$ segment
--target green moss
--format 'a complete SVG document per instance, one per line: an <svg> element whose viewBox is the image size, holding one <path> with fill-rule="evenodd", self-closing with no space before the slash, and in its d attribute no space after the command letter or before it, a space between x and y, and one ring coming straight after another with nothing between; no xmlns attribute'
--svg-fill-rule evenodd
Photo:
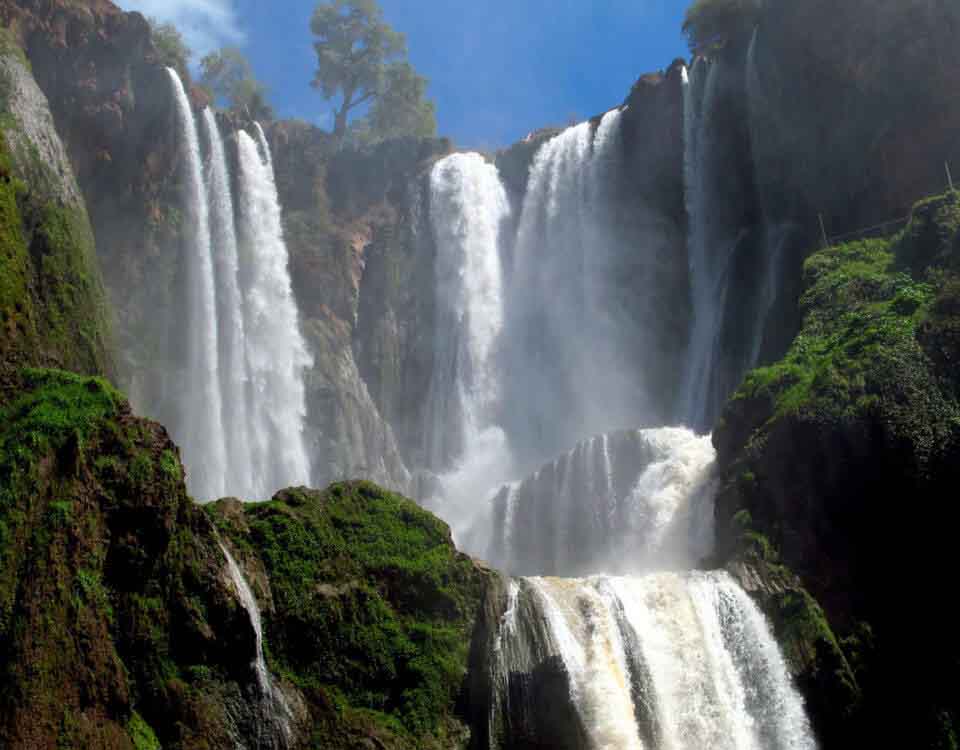
<svg viewBox="0 0 960 750"><path fill-rule="evenodd" d="M24 496L36 480L36 474L41 460L72 445L74 454L78 453L83 440L117 413L122 397L108 384L99 378L87 378L58 371L28 369L21 374L25 392L6 408L0 409L0 534L8 543L0 546L0 635L8 625L15 590L17 566L12 563L12 558L17 552L13 542L27 518L23 503ZM56 501L49 506L48 514L53 528L63 527L71 523L71 509L69 501Z"/></svg>
<svg viewBox="0 0 960 750"><path fill-rule="evenodd" d="M135 710L131 716L126 728L132 742L135 750L161 750L161 745L154 731L140 715Z"/></svg>
<svg viewBox="0 0 960 750"><path fill-rule="evenodd" d="M169 480L178 482L182 480L182 467L180 462L176 455L170 450L165 450L161 455L159 466L164 476Z"/></svg>
<svg viewBox="0 0 960 750"><path fill-rule="evenodd" d="M267 622L267 642L272 666L301 687L341 695L343 712L357 712L390 730L421 738L441 732L445 717L449 716L465 675L469 634L481 584L471 561L455 552L446 525L402 497L363 482L334 485L325 492L286 491L272 502L244 507L249 537L233 532L234 540L259 554L269 574L276 615ZM222 528L232 528L214 505L210 509Z"/></svg>
<svg viewBox="0 0 960 750"><path fill-rule="evenodd" d="M810 256L804 267L806 289L799 302L804 316L803 327L786 356L777 364L749 373L733 401L769 402L768 420L794 415L837 420L866 417L893 401L892 388L901 391L900 396L925 400L924 423L938 415L948 420L956 408L940 397L927 378L928 362L917 335L932 311L939 291L952 276L910 270L921 237L936 235L939 245L948 246L960 225L960 211L951 197L942 197L917 205L914 218L903 232L889 240L864 240L825 249ZM939 438L921 424L904 422L901 414L894 415L904 436L927 444Z"/></svg>
<svg viewBox="0 0 960 750"><path fill-rule="evenodd" d="M777 632L777 637L785 656L795 673L802 673L806 681L824 687L842 704L834 707L838 714L852 715L860 699L860 689L853 671L821 607L811 595L803 589L786 591L773 599L771 616Z"/></svg>
<svg viewBox="0 0 960 750"><path fill-rule="evenodd" d="M81 568L76 573L75 579L76 584L77 607L78 611L82 606L88 606L99 612L104 613L109 621L113 621L114 614L109 594L104 586L99 572Z"/></svg>
<svg viewBox="0 0 960 750"><path fill-rule="evenodd" d="M154 465L152 456L146 452L139 452L130 463L129 469L131 477L137 484L142 485L148 484L153 481L154 475Z"/></svg>
<svg viewBox="0 0 960 750"><path fill-rule="evenodd" d="M62 367L92 374L105 373L108 364L107 342L111 336L105 298L96 268L94 239L84 207L68 207L46 197L38 185L26 185L16 174L2 131L0 134L0 333L0 382L13 369L23 365L55 362ZM53 174L47 181L63 179Z"/></svg>
<svg viewBox="0 0 960 750"><path fill-rule="evenodd" d="M0 322L3 326L5 338L25 334L28 327L32 327L32 321L28 318L30 305L29 292L29 251L24 235L18 200L23 188L22 184L12 175L10 159L0 132Z"/></svg>
<svg viewBox="0 0 960 750"><path fill-rule="evenodd" d="M10 29L0 27L0 56L12 55L25 67L29 70L33 69L22 47L19 43Z"/></svg>

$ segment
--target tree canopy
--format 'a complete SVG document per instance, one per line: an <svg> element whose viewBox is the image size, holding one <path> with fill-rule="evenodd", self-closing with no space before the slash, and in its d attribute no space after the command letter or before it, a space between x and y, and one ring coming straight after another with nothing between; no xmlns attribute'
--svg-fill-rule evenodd
<svg viewBox="0 0 960 750"><path fill-rule="evenodd" d="M433 135L436 129L434 104L425 99L427 81L408 63L405 37L387 24L376 0L331 0L317 5L311 21L318 66L312 85L328 100L336 100L334 132L339 139L347 134L351 115L366 104L370 105L368 116L356 121L357 132L374 139L407 135Z"/></svg>
<svg viewBox="0 0 960 750"><path fill-rule="evenodd" d="M384 87L372 106L369 118L372 132L376 137L387 138L408 135L428 137L436 134L435 102L425 98L428 80L418 74L407 61L390 66L386 71Z"/></svg>
<svg viewBox="0 0 960 750"><path fill-rule="evenodd" d="M162 23L154 18L148 19L151 30L152 40L162 63L167 66L175 69L184 77L192 52L187 45L180 31L171 23Z"/></svg>
<svg viewBox="0 0 960 750"><path fill-rule="evenodd" d="M234 47L226 47L203 57L200 64L201 74L199 83L207 88L218 103L225 104L238 113L257 120L272 119L273 111L266 98L266 88L256 78L248 61L241 51Z"/></svg>

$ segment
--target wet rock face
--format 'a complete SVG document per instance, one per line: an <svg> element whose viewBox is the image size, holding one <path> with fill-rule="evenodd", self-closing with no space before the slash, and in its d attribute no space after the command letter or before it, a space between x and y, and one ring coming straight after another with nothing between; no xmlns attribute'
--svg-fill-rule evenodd
<svg viewBox="0 0 960 750"><path fill-rule="evenodd" d="M0 338L0 402L4 402L5 392L18 378L18 369L25 365L59 366L97 375L111 371L109 324L88 214L63 144L54 125L48 102L32 75L28 61L6 30L0 28L0 233L4 256L0 264L0 317L4 329Z"/></svg>
<svg viewBox="0 0 960 750"><path fill-rule="evenodd" d="M416 219L412 217L410 190L435 156L450 149L444 140L403 139L362 150L339 150L328 134L304 123L278 122L269 130L291 261L291 274L305 332L315 354L315 367L307 376L310 439L316 456L314 481L319 484L361 476L402 491L411 490L407 467L421 424L404 410L420 408L416 389L401 385L416 379L425 394L430 366L409 364L426 358L424 346L432 339L419 309L433 294L432 264L409 256Z"/></svg>
<svg viewBox="0 0 960 750"><path fill-rule="evenodd" d="M97 244L97 253L114 314L118 357L117 378L137 402L139 393L150 393L162 388L154 373L172 364L162 312L172 310L177 280L180 212L176 181L178 156L174 141L173 112L166 75L151 42L149 26L140 14L122 12L108 0L80 3L57 0L5 0L0 3L0 19L21 42L29 58L35 78L50 101L52 113L86 201Z"/></svg>
<svg viewBox="0 0 960 750"><path fill-rule="evenodd" d="M162 426L133 417L125 400L105 382L62 372L31 370L15 404L4 413L0 433L0 475L7 478L0 490L0 523L4 536L0 584L0 672L10 689L0 696L0 745L41 750L63 747L131 748L131 736L147 730L166 746L193 747L202 742L218 747L232 746L241 729L237 717L249 716L255 703L248 687L256 681L250 666L255 647L253 628L225 578L215 530L206 513L187 497L177 450Z"/></svg>
<svg viewBox="0 0 960 750"><path fill-rule="evenodd" d="M759 577L761 583L783 578L786 568L796 573L820 605L810 607L808 595L786 586L779 592L754 585L791 651L825 747L865 741L951 745L960 710L948 686L960 675L960 665L949 654L954 634L937 614L952 566L953 532L959 517L952 497L958 481L957 374L952 364L957 328L957 260L960 199L948 194L919 203L906 230L892 239L853 243L812 254L805 266L806 289L800 303L805 325L784 361L750 374L725 411L715 435L723 484L717 499L718 545L722 555L758 560L774 575ZM876 730L891 710L909 718L902 728ZM848 700L824 700L824 696L836 696L848 684ZM909 606L890 591L910 590ZM915 686L905 695L903 684Z"/></svg>
<svg viewBox="0 0 960 750"><path fill-rule="evenodd" d="M906 215L912 202L945 186L944 161L960 159L960 147L955 136L960 118L960 103L947 93L960 87L960 65L954 52L960 28L960 11L954 3L848 0L840 4L817 0L802 4L783 1L769 3L760 24L756 53L770 103L771 127L764 128L761 157L781 166L770 178L785 197L795 192L829 220L828 233L835 234Z"/></svg>
<svg viewBox="0 0 960 750"><path fill-rule="evenodd" d="M543 651L550 638L544 634L544 621L525 599L519 606L520 611L507 615L507 609L515 603L507 588L519 585L500 575L491 578L484 595L473 633L466 698L472 732L469 750L543 750L555 748L563 750L585 750L590 747L586 731L572 698L570 677L561 657ZM511 654L512 669L504 670L502 627L508 615L523 632L513 639L523 652Z"/></svg>

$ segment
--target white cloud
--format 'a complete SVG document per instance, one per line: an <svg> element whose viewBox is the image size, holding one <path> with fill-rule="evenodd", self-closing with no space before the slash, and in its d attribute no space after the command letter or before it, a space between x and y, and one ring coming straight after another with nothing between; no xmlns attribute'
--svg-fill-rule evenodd
<svg viewBox="0 0 960 750"><path fill-rule="evenodd" d="M242 44L245 38L244 32L240 25L232 0L117 0L119 6L130 11L139 11L149 18L154 18L162 22L173 23L182 33L188 46L195 54L195 60L213 50L229 44Z"/></svg>

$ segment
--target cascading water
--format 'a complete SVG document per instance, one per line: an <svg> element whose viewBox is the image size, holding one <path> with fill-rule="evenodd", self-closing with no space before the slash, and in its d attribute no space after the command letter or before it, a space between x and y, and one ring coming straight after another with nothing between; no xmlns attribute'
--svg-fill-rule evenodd
<svg viewBox="0 0 960 750"><path fill-rule="evenodd" d="M312 365L312 358L300 333L298 314L288 269L288 253L283 237L281 213L269 150L265 141L260 146L244 131L238 134L240 243L241 249L240 286L245 302L246 359L249 394L250 441L252 448L252 465L259 496L283 486L308 483L310 476L310 466L303 438L303 424L306 412L303 372Z"/></svg>
<svg viewBox="0 0 960 750"><path fill-rule="evenodd" d="M255 722L257 747L268 747L274 750L282 750L290 745L292 734L291 724L293 713L286 698L275 682L266 664L263 649L263 635L261 614L254 595L234 558L226 547L221 543L220 547L226 559L229 578L235 589L241 605L248 615L255 634L255 654L252 664L257 681L259 716Z"/></svg>
<svg viewBox="0 0 960 750"><path fill-rule="evenodd" d="M665 750L813 750L816 746L799 697L764 619L750 599L726 573L660 573L628 578L601 576L584 579L527 578L513 585L511 611L526 614L527 626L503 627L495 657L499 688L491 706L491 747L504 746L532 718L524 714L541 700L538 694L552 689L550 680L565 680L583 739L568 738L564 747ZM548 680L536 677L538 665L558 659L561 666Z"/></svg>
<svg viewBox="0 0 960 750"><path fill-rule="evenodd" d="M510 214L509 200L496 168L477 153L451 155L435 164L430 177L430 217L436 248L436 312L433 372L426 415L427 452L431 469L439 473L438 488L445 517L459 530L467 523L472 512L477 510L476 496L488 492L493 483L509 476L510 462L505 433L497 422L502 393L496 357L504 321L504 300L501 237Z"/></svg>
<svg viewBox="0 0 960 750"><path fill-rule="evenodd" d="M610 307L616 264L625 247L608 207L611 182L616 179L620 112L606 115L595 132L589 123L570 128L541 147L532 164L514 244L502 242L510 207L496 170L477 155L455 155L437 163L431 175L431 221L436 252L436 335L434 367L426 429L431 466L441 469L438 512L452 523L462 543L511 573L537 577L509 579L502 616L490 641L488 746L665 750L812 750L815 745L802 704L762 614L727 573L690 572L713 552L714 451L710 439L684 428L629 429L588 439L526 479L505 484L488 507L477 502L498 475L522 469L537 456L581 439L584 433L657 420L642 381L655 362L630 365L621 350L644 342L643 332L615 317ZM697 428L708 423L721 385L716 373L732 263L740 244L731 215L712 226L713 204L707 205L716 165L708 124L718 84L716 74L702 62L686 86L686 177L694 319L682 411ZM486 451L483 435L497 435L494 451Z"/></svg>
<svg viewBox="0 0 960 750"><path fill-rule="evenodd" d="M203 113L204 130L210 153L207 181L211 210L211 225L214 244L217 287L218 318L220 325L220 379L225 406L223 424L227 442L230 492L243 497L256 497L257 488L254 483L248 434L249 428L247 396L246 340L243 313L243 303L239 287L239 263L237 239L234 221L234 208L225 150L215 115L209 107Z"/></svg>
<svg viewBox="0 0 960 750"><path fill-rule="evenodd" d="M644 385L645 371L637 366L636 352L650 350L643 327L628 321L618 294L616 266L631 240L621 237L611 211L619 169L621 109L607 113L595 131L590 122L574 126L541 146L531 166L514 248L509 301L507 390L513 407L506 417L507 429L521 465L534 465L570 447L585 435L644 424L655 410Z"/></svg>
<svg viewBox="0 0 960 750"><path fill-rule="evenodd" d="M214 264L212 256L209 204L204 179L199 136L188 96L178 75L173 69L167 69L175 95L177 114L187 165L185 171L186 184L185 201L189 239L186 256L188 336L186 382L183 388L178 435L188 462L191 491L202 498L217 498L225 494L227 470L227 453L222 418L222 396L220 376L218 318Z"/></svg>
<svg viewBox="0 0 960 750"><path fill-rule="evenodd" d="M729 269L738 241L719 238L711 209L712 185L711 136L710 117L717 92L719 65L698 58L692 69L684 72L684 142L685 199L689 223L688 244L693 322L682 389L680 413L686 423L698 427L708 427L712 417L721 330L719 322L723 320L727 297Z"/></svg>
<svg viewBox="0 0 960 750"><path fill-rule="evenodd" d="M530 479L504 487L493 501L493 529L486 557L494 564L514 575L586 575L594 572L621 573L663 568L680 569L693 567L712 550L713 538L712 499L714 451L709 439L679 428L663 428L602 435L579 444L574 450L537 471Z"/></svg>
<svg viewBox="0 0 960 750"><path fill-rule="evenodd" d="M285 486L309 482L310 468L303 437L303 423L306 412L303 373L313 363L299 331L298 315L292 292L278 200L269 149L261 127L255 126L259 145L246 133L238 133L239 194L234 202L224 143L212 110L203 112L203 127L208 156L206 170L197 125L185 90L176 72L169 68L186 158L185 180L186 228L189 240L186 250L187 301L185 313L188 336L185 371L174 435L183 444L189 490L200 499L215 499L228 494L258 500Z"/></svg>
<svg viewBox="0 0 960 750"><path fill-rule="evenodd" d="M746 369L751 369L759 365L767 327L778 303L785 261L790 248L802 234L798 225L792 221L777 220L771 204L771 192L763 187L773 181L764 172L761 146L764 130L776 126L768 121L765 114L773 107L768 100L758 59L760 30L758 25L754 30L748 50L745 65L745 84L744 89L748 108L750 142L754 168L753 177L763 218L763 267L752 336L753 343Z"/></svg>
<svg viewBox="0 0 960 750"><path fill-rule="evenodd" d="M690 572L713 548L714 453L709 440L678 427L618 433L589 440L525 481L505 487L496 500L493 559L515 572L575 576L604 571L586 578L522 578L510 580L503 614L493 638L489 664L488 747L511 747L531 733L551 747L665 750L813 750L817 747L805 711L767 622L750 598L726 572ZM543 716L544 706L551 706L551 717Z"/></svg>

